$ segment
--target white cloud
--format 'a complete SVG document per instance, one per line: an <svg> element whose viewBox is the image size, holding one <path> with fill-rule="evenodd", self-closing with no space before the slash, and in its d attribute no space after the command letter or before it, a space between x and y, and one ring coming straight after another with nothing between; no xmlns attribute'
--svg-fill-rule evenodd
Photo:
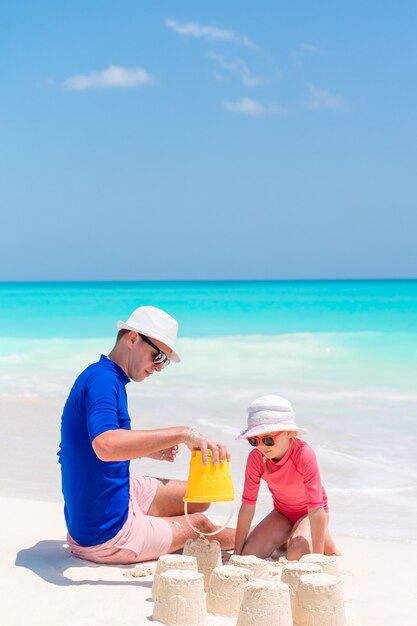
<svg viewBox="0 0 417 626"><path fill-rule="evenodd" d="M251 116L258 117L262 116L265 112L265 107L260 103L255 101L248 98L244 98L236 102L225 102L224 105L225 108L230 111L243 113Z"/></svg>
<svg viewBox="0 0 417 626"><path fill-rule="evenodd" d="M318 52L318 48L316 46L309 44L305 43L301 43L299 47L299 50L302 52Z"/></svg>
<svg viewBox="0 0 417 626"><path fill-rule="evenodd" d="M272 114L284 115L290 112L287 109L278 103L263 104L248 98L244 98L235 102L224 102L223 104L224 108L230 111L241 113L254 117L261 117Z"/></svg>
<svg viewBox="0 0 417 626"><path fill-rule="evenodd" d="M119 66L111 65L103 71L84 75L76 75L65 80L63 84L66 89L79 91L94 88L127 88L152 83L152 77L147 71L142 68L124 68Z"/></svg>
<svg viewBox="0 0 417 626"><path fill-rule="evenodd" d="M301 43L296 50L292 52L293 59L295 64L298 69L301 69L303 66L302 58L307 54L313 54L319 51L317 47L313 45L306 43Z"/></svg>
<svg viewBox="0 0 417 626"><path fill-rule="evenodd" d="M223 56L214 52L209 52L208 57L214 61L221 68L230 73L238 75L245 86L253 87L266 84L272 81L272 78L256 76L251 73L243 60L237 57L234 61L229 62L225 60Z"/></svg>
<svg viewBox="0 0 417 626"><path fill-rule="evenodd" d="M350 111L351 107L342 97L334 94L326 89L322 89L310 84L309 87L309 95L307 105L308 108L313 109L325 109L339 111Z"/></svg>
<svg viewBox="0 0 417 626"><path fill-rule="evenodd" d="M190 22L183 24L179 24L175 19L166 19L166 26L179 34L191 36L197 38L203 38L213 40L220 40L243 44L247 47L251 48L255 48L255 44L247 37L231 31L211 26L204 26L196 23Z"/></svg>

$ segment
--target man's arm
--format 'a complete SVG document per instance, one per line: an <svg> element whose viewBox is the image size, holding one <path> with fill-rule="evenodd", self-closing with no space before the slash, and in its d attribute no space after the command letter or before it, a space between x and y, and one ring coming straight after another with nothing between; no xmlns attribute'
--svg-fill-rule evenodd
<svg viewBox="0 0 417 626"><path fill-rule="evenodd" d="M191 449L202 449L203 461L207 462L207 449L212 450L213 463L222 462L230 456L226 446L213 442L190 427L179 426L175 427L152 430L136 430L118 429L106 431L95 437L92 443L94 451L101 461L124 461L146 456L182 443L186 444Z"/></svg>

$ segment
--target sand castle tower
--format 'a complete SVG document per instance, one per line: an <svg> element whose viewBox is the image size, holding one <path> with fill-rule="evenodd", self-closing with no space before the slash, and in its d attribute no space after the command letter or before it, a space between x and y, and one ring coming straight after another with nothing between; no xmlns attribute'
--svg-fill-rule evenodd
<svg viewBox="0 0 417 626"><path fill-rule="evenodd" d="M170 626L206 626L207 615L204 590L203 575L199 572L188 570L168 570L161 573L154 604L153 619L158 620Z"/></svg>
<svg viewBox="0 0 417 626"><path fill-rule="evenodd" d="M254 575L251 570L231 565L227 565L214 568L211 574L209 588L207 595L207 612L217 615L228 617L237 617L240 609L246 583L253 579Z"/></svg>
<svg viewBox="0 0 417 626"><path fill-rule="evenodd" d="M289 562L283 567L281 574L281 581L288 584L290 590L291 604L293 619L294 624L298 624L300 620L298 618L299 609L298 608L298 589L301 576L314 573L321 573L322 571L321 566L313 563L304 563L297 561Z"/></svg>
<svg viewBox="0 0 417 626"><path fill-rule="evenodd" d="M196 558L193 556L170 554L159 556L152 587L152 599L155 600L155 598L158 594L158 587L161 574L166 571L174 569L184 569L194 571L198 571L197 562Z"/></svg>
<svg viewBox="0 0 417 626"><path fill-rule="evenodd" d="M339 577L321 573L301 575L298 587L298 596L297 621L294 622L295 626L303 626L307 624L310 626L346 626L346 619L342 583Z"/></svg>
<svg viewBox="0 0 417 626"><path fill-rule="evenodd" d="M249 569L253 572L255 578L269 578L270 564L266 561L262 559L255 556L249 555L232 555L229 560L229 564L238 567Z"/></svg>
<svg viewBox="0 0 417 626"><path fill-rule="evenodd" d="M196 540L187 540L184 546L183 555L191 556L196 558L198 571L204 575L204 588L206 592L209 587L210 577L214 568L222 565L221 552L221 547L219 542L215 540L210 541L200 538Z"/></svg>
<svg viewBox="0 0 417 626"><path fill-rule="evenodd" d="M310 554L306 554L301 557L300 562L305 563L312 563L320 565L324 573L336 576L340 575L339 565L341 556L330 556L322 554L312 553Z"/></svg>
<svg viewBox="0 0 417 626"><path fill-rule="evenodd" d="M273 580L269 581L265 580L255 580L248 583L245 588L236 626L293 626L289 587L284 583Z"/></svg>

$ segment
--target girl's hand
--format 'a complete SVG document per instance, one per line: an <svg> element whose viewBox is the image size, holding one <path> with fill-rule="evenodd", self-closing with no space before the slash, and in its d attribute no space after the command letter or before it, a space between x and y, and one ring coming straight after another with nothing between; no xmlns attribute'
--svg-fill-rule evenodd
<svg viewBox="0 0 417 626"><path fill-rule="evenodd" d="M150 458L163 461L174 462L176 456L178 452L179 446L175 445L168 448L149 454L147 458Z"/></svg>

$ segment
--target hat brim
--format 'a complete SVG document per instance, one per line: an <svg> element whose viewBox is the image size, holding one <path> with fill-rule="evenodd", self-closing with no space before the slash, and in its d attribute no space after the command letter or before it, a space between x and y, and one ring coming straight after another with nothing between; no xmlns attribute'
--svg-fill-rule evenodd
<svg viewBox="0 0 417 626"><path fill-rule="evenodd" d="M307 433L307 431L298 427L294 425L279 424L262 424L246 430L241 433L238 437L238 439L248 438L249 437L263 435L267 433L284 432L294 432L299 435Z"/></svg>
<svg viewBox="0 0 417 626"><path fill-rule="evenodd" d="M179 363L181 360L179 356L175 351L171 345L170 346L171 342L168 338L164 338L162 335L157 337L145 327L134 327L129 325L122 321L118 321L117 326L118 330L128 330L143 334L150 338L155 340L160 341L169 347L172 351L169 357L170 361L177 363Z"/></svg>

